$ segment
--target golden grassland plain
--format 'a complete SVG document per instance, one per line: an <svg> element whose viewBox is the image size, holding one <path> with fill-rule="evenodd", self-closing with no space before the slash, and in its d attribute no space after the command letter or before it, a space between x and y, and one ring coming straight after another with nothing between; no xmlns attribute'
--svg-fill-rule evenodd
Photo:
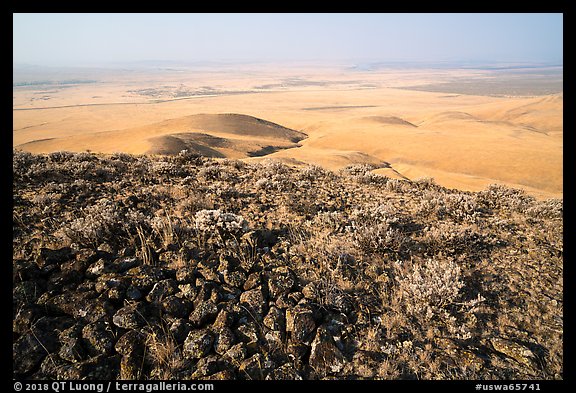
<svg viewBox="0 0 576 393"><path fill-rule="evenodd" d="M208 156L238 158L251 161L274 158L293 164L315 164L334 170L356 163L377 164L380 168L374 171L393 178L414 179L431 176L439 185L478 192L494 182L523 189L537 198L563 197L563 94L561 89L546 89L549 73L557 70L542 69L542 75L477 68L413 68L387 67L368 69L319 65L237 65L138 69L84 71L77 76L44 79L39 75L14 77L13 100L13 148L37 153L59 151L125 152L135 154L176 154L184 147Z"/></svg>

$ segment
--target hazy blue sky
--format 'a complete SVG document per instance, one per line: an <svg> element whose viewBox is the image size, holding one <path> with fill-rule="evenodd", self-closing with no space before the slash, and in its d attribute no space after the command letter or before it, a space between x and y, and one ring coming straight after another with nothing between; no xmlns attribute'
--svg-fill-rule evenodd
<svg viewBox="0 0 576 393"><path fill-rule="evenodd" d="M190 61L207 60L266 60L419 61L563 62L563 14L353 14L340 13L318 14L280 14L13 14L13 62L20 63L51 65L87 65L97 63L152 60Z"/></svg>

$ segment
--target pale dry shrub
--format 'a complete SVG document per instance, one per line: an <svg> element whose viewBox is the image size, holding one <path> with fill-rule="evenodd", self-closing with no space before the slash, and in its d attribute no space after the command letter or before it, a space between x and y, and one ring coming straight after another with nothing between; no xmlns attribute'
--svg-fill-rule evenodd
<svg viewBox="0 0 576 393"><path fill-rule="evenodd" d="M163 247L167 247L171 244L178 242L179 238L179 234L181 230L178 222L172 222L174 221L167 212L161 209L155 213L155 215L150 221L150 225L155 236L159 239L160 243Z"/></svg>
<svg viewBox="0 0 576 393"><path fill-rule="evenodd" d="M169 176L179 176L182 172L180 166L168 161L160 160L151 161L150 169L152 173L162 178Z"/></svg>
<svg viewBox="0 0 576 393"><path fill-rule="evenodd" d="M86 246L96 246L105 241L113 239L117 233L118 225L120 221L120 214L115 204L107 199L101 199L95 204L87 207L80 211L80 216L67 225L63 227L64 234L73 242Z"/></svg>
<svg viewBox="0 0 576 393"><path fill-rule="evenodd" d="M115 160L127 163L133 163L139 160L136 156L122 152L115 152L117 153L113 153L110 157L111 160Z"/></svg>
<svg viewBox="0 0 576 393"><path fill-rule="evenodd" d="M150 218L140 211L132 208L128 208L123 217L121 221L122 227L125 232L129 234L134 234L137 228L150 228Z"/></svg>
<svg viewBox="0 0 576 393"><path fill-rule="evenodd" d="M407 193L412 191L413 189L412 185L409 181L405 180L395 179L389 179L386 183L384 187L386 191L397 193Z"/></svg>
<svg viewBox="0 0 576 393"><path fill-rule="evenodd" d="M480 191L477 195L478 202L489 209L501 209L507 211L523 212L533 205L535 201L535 198L526 194L524 190L512 188L499 184L490 184L486 190Z"/></svg>
<svg viewBox="0 0 576 393"><path fill-rule="evenodd" d="M299 170L299 174L301 179L311 181L324 178L333 176L332 172L325 169L320 166L313 164L309 164Z"/></svg>
<svg viewBox="0 0 576 393"><path fill-rule="evenodd" d="M347 226L351 226L351 222L344 216L344 214L338 211L333 211L329 212L317 212L310 224L312 227L326 229L333 233L339 232L343 232Z"/></svg>
<svg viewBox="0 0 576 393"><path fill-rule="evenodd" d="M255 183L256 188L266 190L273 190L281 192L292 190L294 185L290 178L290 168L277 160L265 159L256 168L256 172L255 174L258 179Z"/></svg>
<svg viewBox="0 0 576 393"><path fill-rule="evenodd" d="M13 170L13 174L23 174L35 163L41 161L41 156L37 155L33 155L33 154L25 151L13 149L13 154L12 160Z"/></svg>
<svg viewBox="0 0 576 393"><path fill-rule="evenodd" d="M178 200L175 204L174 210L179 216L183 217L187 217L192 216L197 212L201 210L208 210L213 209L214 203L208 194L199 190L193 189L188 192L187 196Z"/></svg>
<svg viewBox="0 0 576 393"><path fill-rule="evenodd" d="M541 201L535 202L532 206L525 210L525 214L531 217L537 218L554 219L562 219L563 215L563 199L555 199L557 198Z"/></svg>
<svg viewBox="0 0 576 393"><path fill-rule="evenodd" d="M203 244L207 241L211 240L223 246L229 240L233 240L237 241L241 235L248 231L248 223L243 217L232 213L227 213L217 209L215 210L204 210L198 211L195 215L194 224L201 243Z"/></svg>
<svg viewBox="0 0 576 393"><path fill-rule="evenodd" d="M268 177L279 175L284 175L289 174L290 170L286 165L279 161L271 159L265 159L260 162L260 164L257 170Z"/></svg>
<svg viewBox="0 0 576 393"><path fill-rule="evenodd" d="M420 217L428 217L430 216L437 217L439 211L442 211L444 209L444 201L441 195L434 191L427 190L423 193L421 197L417 202L414 210L415 214Z"/></svg>
<svg viewBox="0 0 576 393"><path fill-rule="evenodd" d="M39 209L43 212L52 208L54 204L58 203L62 195L58 193L44 192L45 193L39 193L33 196L31 200Z"/></svg>
<svg viewBox="0 0 576 393"><path fill-rule="evenodd" d="M488 236L484 235L478 231L475 225L465 224L459 224L449 221L438 221L429 226L423 228L419 235L418 240L423 249L426 254L431 255L439 253L443 253L452 255L463 254L468 254L472 255L487 251L493 247L499 245L503 245L502 241L492 236Z"/></svg>
<svg viewBox="0 0 576 393"><path fill-rule="evenodd" d="M93 162L98 161L98 156L87 151L85 152L74 153L72 157L76 162Z"/></svg>
<svg viewBox="0 0 576 393"><path fill-rule="evenodd" d="M339 172L341 174L348 177L361 184L370 184L383 185L387 183L390 179L385 176L373 173L372 171L379 168L381 166L370 164L351 164L341 169Z"/></svg>
<svg viewBox="0 0 576 393"><path fill-rule="evenodd" d="M198 164L202 163L203 157L197 153L189 151L188 149L183 149L175 156L171 157L173 161L174 162L181 165L192 164Z"/></svg>
<svg viewBox="0 0 576 393"><path fill-rule="evenodd" d="M364 175L356 177L356 181L361 184L385 185L390 179L389 177L371 172L368 172L364 174Z"/></svg>
<svg viewBox="0 0 576 393"><path fill-rule="evenodd" d="M425 334L431 324L438 324L435 326L449 335L463 340L471 338L473 333L477 326L478 319L476 315L479 310L479 305L483 303L485 299L477 292L475 298L465 299L463 272L460 266L453 258L444 256L440 254L432 258L422 259L414 259L410 262L404 261L396 261L393 265L392 273L395 285L393 291L394 303L398 305L406 316L410 317L413 324L411 328L420 335Z"/></svg>
<svg viewBox="0 0 576 393"><path fill-rule="evenodd" d="M465 221L474 222L478 220L484 211L478 204L476 198L470 195L459 193L452 194L447 194L444 199L444 206L446 214L455 221Z"/></svg>
<svg viewBox="0 0 576 393"><path fill-rule="evenodd" d="M421 263L406 262L398 261L394 263L394 273L397 286L396 291L407 313L416 317L430 320L448 305L455 303L464 284L461 278L461 268L450 258L439 258L427 259Z"/></svg>
<svg viewBox="0 0 576 393"><path fill-rule="evenodd" d="M431 188L436 185L437 185L434 178L432 177L420 177L414 180L414 182L415 184L420 186L424 188Z"/></svg>
<svg viewBox="0 0 576 393"><path fill-rule="evenodd" d="M250 165L244 162L239 159L238 159L225 158L220 161L221 166L226 166L230 168L235 170L240 171L246 170L249 166Z"/></svg>
<svg viewBox="0 0 576 393"><path fill-rule="evenodd" d="M341 174L346 175L350 177L360 176L364 176L367 173L371 172L372 170L377 169L377 166L369 164L350 164L343 168L339 171Z"/></svg>
<svg viewBox="0 0 576 393"><path fill-rule="evenodd" d="M412 240L405 230L406 224L394 207L386 204L371 205L352 211L350 218L351 220L350 230L353 241L357 248L368 255L375 254L394 253L399 255L408 253L413 245Z"/></svg>
<svg viewBox="0 0 576 393"><path fill-rule="evenodd" d="M280 183L276 181L272 181L271 179L267 178L260 178L255 182L255 186L257 189L266 190L271 190L280 188Z"/></svg>
<svg viewBox="0 0 576 393"><path fill-rule="evenodd" d="M216 165L210 165L202 167L198 171L198 178L204 181L223 180L227 180L229 176L227 172L219 165L215 164Z"/></svg>
<svg viewBox="0 0 576 393"><path fill-rule="evenodd" d="M376 254L393 253L400 254L408 251L411 243L410 238L397 229L393 228L385 222L381 222L373 225L366 225L356 228L353 234L353 240L358 249L368 254Z"/></svg>
<svg viewBox="0 0 576 393"><path fill-rule="evenodd" d="M462 193L450 193L448 194L434 190L425 190L419 199L415 208L415 214L418 216L427 217L431 217L439 219L450 219L457 222L468 222L472 223L477 222L485 211L479 204L476 197Z"/></svg>
<svg viewBox="0 0 576 393"><path fill-rule="evenodd" d="M64 151L56 151L58 152L53 152L48 154L47 157L48 161L54 163L59 163L67 161L74 159L74 154L70 152Z"/></svg>

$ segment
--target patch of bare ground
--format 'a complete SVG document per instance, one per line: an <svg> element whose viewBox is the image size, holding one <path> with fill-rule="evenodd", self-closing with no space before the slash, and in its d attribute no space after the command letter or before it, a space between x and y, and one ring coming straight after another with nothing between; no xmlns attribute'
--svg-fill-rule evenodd
<svg viewBox="0 0 576 393"><path fill-rule="evenodd" d="M495 379L534 380L563 378L563 199L536 200L519 190L495 184L477 193L443 188L429 178L415 181L397 180L372 173L372 165L351 165L335 173L312 165L295 168L270 159L257 163L203 157L186 151L173 156L57 152L39 155L14 150L13 163L13 378L33 379Z"/></svg>

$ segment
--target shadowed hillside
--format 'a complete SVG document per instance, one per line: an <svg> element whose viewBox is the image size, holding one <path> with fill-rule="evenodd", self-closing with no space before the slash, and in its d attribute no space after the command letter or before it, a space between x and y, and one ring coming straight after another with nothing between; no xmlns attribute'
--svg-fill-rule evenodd
<svg viewBox="0 0 576 393"><path fill-rule="evenodd" d="M268 154L279 150L297 147L297 143L308 136L304 133L264 120L247 115L235 114L198 114L168 120L139 127L114 131L97 132L56 138L42 139L18 145L19 148L33 152L48 152L56 150L77 151L92 151L108 153L118 152L157 154L177 154L184 149L209 157L243 158Z"/></svg>

